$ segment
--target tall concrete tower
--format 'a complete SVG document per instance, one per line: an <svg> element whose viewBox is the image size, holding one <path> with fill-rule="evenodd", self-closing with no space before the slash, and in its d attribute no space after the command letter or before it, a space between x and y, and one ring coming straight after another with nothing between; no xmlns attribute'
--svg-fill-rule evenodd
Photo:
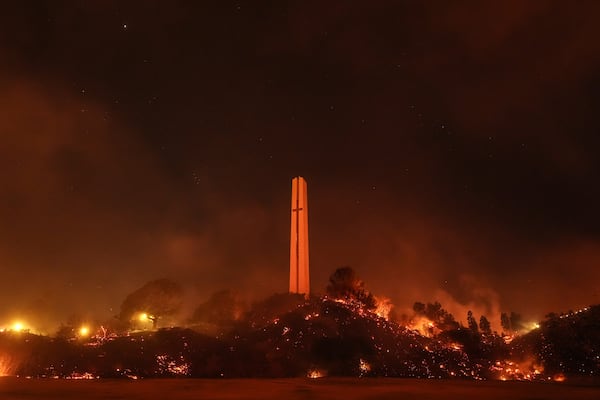
<svg viewBox="0 0 600 400"><path fill-rule="evenodd" d="M301 177L294 177L292 181L291 214L290 260L290 269L289 292L304 294L308 297L310 291L309 270L309 254L308 231L307 185L305 179Z"/></svg>

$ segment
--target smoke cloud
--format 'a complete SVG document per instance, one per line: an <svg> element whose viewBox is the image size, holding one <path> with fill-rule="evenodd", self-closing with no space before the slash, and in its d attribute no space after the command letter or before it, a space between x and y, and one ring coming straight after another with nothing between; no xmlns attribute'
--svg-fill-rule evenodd
<svg viewBox="0 0 600 400"><path fill-rule="evenodd" d="M488 317L496 328L500 312L516 311L531 319L600 301L598 288L600 251L597 130L599 46L596 2L583 2L574 8L559 3L510 1L496 4L444 4L383 2L359 8L340 2L276 5L259 3L238 9L223 3L208 11L198 4L169 8L105 2L75 9L64 5L8 6L1 19L0 51L4 64L0 73L0 183L0 266L0 326L19 317L48 332L75 314L101 320L115 316L124 297L150 280L168 278L183 284L190 310L220 289L231 289L253 300L287 288L290 178L300 174L308 180L312 289L323 292L329 276L339 266L350 265L375 295L390 297L399 310L410 310L414 301L438 301L461 321L469 310Z"/></svg>

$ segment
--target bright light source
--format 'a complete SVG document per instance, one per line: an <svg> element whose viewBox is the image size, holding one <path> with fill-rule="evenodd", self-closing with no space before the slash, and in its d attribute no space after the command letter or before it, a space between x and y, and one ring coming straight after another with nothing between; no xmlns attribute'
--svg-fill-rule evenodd
<svg viewBox="0 0 600 400"><path fill-rule="evenodd" d="M88 336L90 332L88 327L86 326L81 326L79 330L79 336L83 337L87 337Z"/></svg>
<svg viewBox="0 0 600 400"><path fill-rule="evenodd" d="M536 322L533 322L529 324L529 331L533 330L538 329L540 328L540 324Z"/></svg>
<svg viewBox="0 0 600 400"><path fill-rule="evenodd" d="M145 322L149 320L148 314L146 313L142 313L139 315L139 319L141 322Z"/></svg>
<svg viewBox="0 0 600 400"><path fill-rule="evenodd" d="M18 321L12 324L11 330L19 332L25 329L24 324Z"/></svg>

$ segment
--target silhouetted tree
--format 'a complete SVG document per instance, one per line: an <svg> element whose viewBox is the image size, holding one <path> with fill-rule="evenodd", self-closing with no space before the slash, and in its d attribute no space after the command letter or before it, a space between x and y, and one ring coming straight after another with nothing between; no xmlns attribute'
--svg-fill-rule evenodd
<svg viewBox="0 0 600 400"><path fill-rule="evenodd" d="M510 317L510 324L513 331L519 332L525 329L526 328L524 323L523 322L522 317L519 313L511 312Z"/></svg>
<svg viewBox="0 0 600 400"><path fill-rule="evenodd" d="M329 278L329 284L326 289L327 294L332 298L343 299L349 299L359 301L368 309L374 310L377 306L376 301L371 293L364 289L364 282L358 278L354 270L350 267L342 267L337 269Z"/></svg>
<svg viewBox="0 0 600 400"><path fill-rule="evenodd" d="M560 317L559 316L558 314L554 312L551 312L549 313L544 317L549 320L555 319Z"/></svg>
<svg viewBox="0 0 600 400"><path fill-rule="evenodd" d="M239 319L243 310L243 305L236 294L229 290L222 290L212 294L208 300L196 308L190 321L197 323L200 322L212 324L221 326L230 324Z"/></svg>
<svg viewBox="0 0 600 400"><path fill-rule="evenodd" d="M526 326L523 322L521 315L513 311L511 311L510 315L503 313L501 315L501 324L503 328L506 332L519 332L525 330Z"/></svg>
<svg viewBox="0 0 600 400"><path fill-rule="evenodd" d="M467 314L467 321L469 329L476 333L479 331L478 327L477 322L471 310L469 310Z"/></svg>
<svg viewBox="0 0 600 400"><path fill-rule="evenodd" d="M419 302L415 302L413 306L413 311L417 314L421 315L425 315L425 313L426 307L424 303Z"/></svg>
<svg viewBox="0 0 600 400"><path fill-rule="evenodd" d="M70 325L61 324L58 329L55 335L58 338L64 340L70 340L76 338L76 332L74 327Z"/></svg>
<svg viewBox="0 0 600 400"><path fill-rule="evenodd" d="M72 339L76 338L78 334L78 330L84 323L84 319L81 315L75 314L71 314L67 319L67 323L61 323L56 333L57 338L67 339Z"/></svg>
<svg viewBox="0 0 600 400"><path fill-rule="evenodd" d="M505 332L509 332L512 330L511 327L510 320L507 314L503 312L502 314L501 312L501 325Z"/></svg>
<svg viewBox="0 0 600 400"><path fill-rule="evenodd" d="M272 295L261 301L254 303L246 313L245 318L250 324L261 324L267 322L280 315L294 310L307 301L303 294L293 293L280 293Z"/></svg>
<svg viewBox="0 0 600 400"><path fill-rule="evenodd" d="M146 313L149 319L153 322L155 328L158 320L165 317L171 317L178 313L183 303L183 290L179 284L167 279L159 279L147 283L143 286L127 296L121 305L121 311L118 318L124 321L131 321L137 313Z"/></svg>
<svg viewBox="0 0 600 400"><path fill-rule="evenodd" d="M480 318L479 327L482 333L487 334L487 335L491 334L491 325L489 321L486 317L482 315Z"/></svg>
<svg viewBox="0 0 600 400"><path fill-rule="evenodd" d="M437 328L443 331L449 330L458 329L459 325L454 318L453 315L446 311L439 302L429 303L425 304L418 302L414 302L413 309L417 315L420 315L425 317L432 321Z"/></svg>

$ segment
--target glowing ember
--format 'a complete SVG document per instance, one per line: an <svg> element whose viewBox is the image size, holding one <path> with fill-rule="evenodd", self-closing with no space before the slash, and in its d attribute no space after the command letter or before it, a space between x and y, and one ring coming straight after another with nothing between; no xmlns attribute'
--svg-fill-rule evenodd
<svg viewBox="0 0 600 400"><path fill-rule="evenodd" d="M308 371L307 376L307 377L312 379L321 378L325 376L325 374L324 372L317 369L312 369Z"/></svg>
<svg viewBox="0 0 600 400"><path fill-rule="evenodd" d="M78 331L80 337L86 337L88 336L90 332L88 327L86 326L82 326L81 328L80 326L79 333Z"/></svg>
<svg viewBox="0 0 600 400"><path fill-rule="evenodd" d="M509 335L505 335L504 334L503 339L505 343L505 344L509 344L514 340L515 336L516 335L513 334Z"/></svg>
<svg viewBox="0 0 600 400"><path fill-rule="evenodd" d="M452 343L448 346L454 350L462 350L463 348L464 347L460 344L456 343Z"/></svg>
<svg viewBox="0 0 600 400"><path fill-rule="evenodd" d="M66 379L81 380L85 380L98 379L99 377L92 374L88 372L83 373L79 373L75 372L65 378Z"/></svg>
<svg viewBox="0 0 600 400"><path fill-rule="evenodd" d="M553 380L556 382L564 382L566 379L565 375L561 373L560 373L553 376Z"/></svg>
<svg viewBox="0 0 600 400"><path fill-rule="evenodd" d="M315 313L308 314L305 316L305 320L307 321L313 318L317 318L319 317L319 313L313 312Z"/></svg>
<svg viewBox="0 0 600 400"><path fill-rule="evenodd" d="M176 358L168 356L167 354L157 355L156 360L160 374L172 375L179 376L185 376L189 375L190 371L190 364L186 362L183 356L181 356Z"/></svg>
<svg viewBox="0 0 600 400"><path fill-rule="evenodd" d="M490 367L490 370L499 373L498 379L503 381L510 380L514 380L527 381L538 380L542 378L541 375L544 369L542 366L536 364L530 360L523 361L519 363L509 360L502 361L496 361L494 365Z"/></svg>
<svg viewBox="0 0 600 400"><path fill-rule="evenodd" d="M371 371L371 366L368 362L361 358L359 361L359 366L360 376L364 376L366 374Z"/></svg>

